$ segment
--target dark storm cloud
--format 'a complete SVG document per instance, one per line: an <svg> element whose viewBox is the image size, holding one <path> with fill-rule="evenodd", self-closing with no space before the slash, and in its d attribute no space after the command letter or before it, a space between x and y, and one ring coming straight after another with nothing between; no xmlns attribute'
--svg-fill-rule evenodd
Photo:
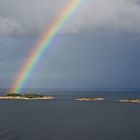
<svg viewBox="0 0 140 140"><path fill-rule="evenodd" d="M134 35L129 35L125 34L113 37L107 34L103 35L91 34L80 36L72 36L61 38L61 41L55 45L49 51L42 59L40 64L38 64L26 86L32 87L34 85L39 85L43 87L71 88L75 88L100 89L125 89L138 88L140 85L140 80L139 82L140 77L139 73L140 69L139 59L140 57L138 52L140 51L139 45L140 41L133 36Z"/></svg>

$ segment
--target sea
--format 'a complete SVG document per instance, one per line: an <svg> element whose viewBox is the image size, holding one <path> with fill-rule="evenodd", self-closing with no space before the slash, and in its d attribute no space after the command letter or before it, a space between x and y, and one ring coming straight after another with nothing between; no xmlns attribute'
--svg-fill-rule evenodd
<svg viewBox="0 0 140 140"><path fill-rule="evenodd" d="M121 92L117 93L112 92L106 93L86 92L58 92L48 94L53 96L57 99L51 101L43 100L0 100L0 140L140 140L140 104L132 103L121 103L114 101L119 99L136 98L140 98L140 93L133 93ZM84 97L97 97L95 96L104 97L106 101L98 102L81 102L73 99Z"/></svg>

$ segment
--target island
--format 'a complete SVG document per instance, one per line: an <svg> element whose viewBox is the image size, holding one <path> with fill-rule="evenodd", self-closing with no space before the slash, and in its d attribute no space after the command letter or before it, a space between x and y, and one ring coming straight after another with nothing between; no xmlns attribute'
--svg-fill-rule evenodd
<svg viewBox="0 0 140 140"><path fill-rule="evenodd" d="M81 101L91 101L89 102L94 101L103 101L105 99L102 97L91 97L93 98L85 97L87 98L82 98L76 99L74 100Z"/></svg>
<svg viewBox="0 0 140 140"><path fill-rule="evenodd" d="M23 94L11 93L9 93L4 96L0 96L0 99L15 100L51 100L55 98L51 96L42 95L38 94L31 94L27 93Z"/></svg>
<svg viewBox="0 0 140 140"><path fill-rule="evenodd" d="M118 102L127 103L136 103L140 104L140 99L120 99L122 100L118 100Z"/></svg>

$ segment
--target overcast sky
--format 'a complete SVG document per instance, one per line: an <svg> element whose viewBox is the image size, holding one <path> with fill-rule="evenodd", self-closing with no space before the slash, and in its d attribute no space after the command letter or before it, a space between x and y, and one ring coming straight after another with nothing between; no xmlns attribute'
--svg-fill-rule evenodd
<svg viewBox="0 0 140 140"><path fill-rule="evenodd" d="M93 89L97 90L108 89L140 89L140 34L140 0L83 0L79 8L67 22L55 40L51 48L44 55L33 71L24 88L36 88L79 89ZM9 88L13 82L20 68L35 45L41 34L46 28L48 28L53 21L59 14L63 7L65 7L70 0L0 0L0 88Z"/></svg>

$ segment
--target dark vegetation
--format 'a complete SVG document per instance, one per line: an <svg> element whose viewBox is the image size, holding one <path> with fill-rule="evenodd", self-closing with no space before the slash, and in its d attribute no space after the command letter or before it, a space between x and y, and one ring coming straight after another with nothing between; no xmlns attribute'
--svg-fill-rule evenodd
<svg viewBox="0 0 140 140"><path fill-rule="evenodd" d="M5 96L12 97L20 97L33 98L38 98L43 97L43 95L35 94L20 94L14 93L10 93Z"/></svg>
<svg viewBox="0 0 140 140"><path fill-rule="evenodd" d="M14 97L20 97L18 96L22 97L23 95L15 93L10 93L5 96Z"/></svg>

